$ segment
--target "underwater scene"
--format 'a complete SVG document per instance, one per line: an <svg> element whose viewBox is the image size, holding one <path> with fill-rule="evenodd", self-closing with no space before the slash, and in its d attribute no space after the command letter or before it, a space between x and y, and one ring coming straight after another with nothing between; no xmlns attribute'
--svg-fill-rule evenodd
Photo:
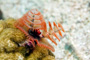
<svg viewBox="0 0 90 60"><path fill-rule="evenodd" d="M0 60L90 60L90 0L0 0Z"/></svg>

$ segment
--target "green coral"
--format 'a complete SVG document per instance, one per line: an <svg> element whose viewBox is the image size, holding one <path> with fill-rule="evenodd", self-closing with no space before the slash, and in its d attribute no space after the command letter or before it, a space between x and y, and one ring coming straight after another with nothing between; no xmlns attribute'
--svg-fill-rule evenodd
<svg viewBox="0 0 90 60"><path fill-rule="evenodd" d="M25 47L19 47L18 44L24 41L25 39L26 41L26 38L24 34L22 33L24 32L22 32L14 26L14 24L16 20L11 18L10 19L4 20L0 20L0 60L55 60L55 58L53 54L48 50L47 49L36 46L32 51L32 49L30 50L29 48ZM26 54L29 53L29 55Z"/></svg>

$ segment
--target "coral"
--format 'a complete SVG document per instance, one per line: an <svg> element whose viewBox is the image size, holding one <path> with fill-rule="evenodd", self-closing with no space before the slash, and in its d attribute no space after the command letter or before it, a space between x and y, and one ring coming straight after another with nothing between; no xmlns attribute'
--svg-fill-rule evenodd
<svg viewBox="0 0 90 60"><path fill-rule="evenodd" d="M8 38L3 39L3 41L0 37L0 52L4 52L5 51L9 52L15 50L18 46L12 41Z"/></svg>
<svg viewBox="0 0 90 60"><path fill-rule="evenodd" d="M25 38L24 35L20 30L11 28L8 28L4 29L0 35L1 40L2 39L9 38L16 42L20 42Z"/></svg>
<svg viewBox="0 0 90 60"><path fill-rule="evenodd" d="M0 60L25 60L24 56L20 53L16 52L17 53L0 53Z"/></svg>
<svg viewBox="0 0 90 60"><path fill-rule="evenodd" d="M27 57L27 60L38 60L47 59L49 58L45 56L49 56L53 57L48 59L50 60L54 59L55 60L55 59L54 55L45 48L36 46L36 47L32 54L29 54L31 55ZM44 58L45 57L47 58Z"/></svg>
<svg viewBox="0 0 90 60"><path fill-rule="evenodd" d="M7 27L10 28L17 28L14 26L15 20L16 19L10 18L8 19L6 19L5 22L7 23Z"/></svg>
<svg viewBox="0 0 90 60"><path fill-rule="evenodd" d="M6 22L2 20L0 20L0 34L7 26Z"/></svg>
<svg viewBox="0 0 90 60"><path fill-rule="evenodd" d="M52 56L48 55L41 60L54 60L56 59Z"/></svg>
<svg viewBox="0 0 90 60"><path fill-rule="evenodd" d="M38 46L34 47L36 48L31 48L27 46L27 47L22 46L24 47L19 46L19 44L23 42L25 39L26 41L26 38L24 34L18 29L14 26L14 24L16 20L11 18L4 20L0 20L0 60L38 60L42 59L41 60L45 58L43 57L50 56L54 57L49 59L52 59L50 60L55 59L54 55L47 49L46 48L42 48Z"/></svg>
<svg viewBox="0 0 90 60"><path fill-rule="evenodd" d="M17 44L15 44L20 42L24 40L25 37L24 34L19 30L18 29L15 29L13 22L16 20L10 19L4 21L0 20L0 25L1 27L0 27L0 52L7 51L9 52L15 50L18 47ZM7 22L7 21L9 21ZM10 22L8 23L8 22ZM13 28L14 27L14 28ZM13 41L14 41L14 42Z"/></svg>

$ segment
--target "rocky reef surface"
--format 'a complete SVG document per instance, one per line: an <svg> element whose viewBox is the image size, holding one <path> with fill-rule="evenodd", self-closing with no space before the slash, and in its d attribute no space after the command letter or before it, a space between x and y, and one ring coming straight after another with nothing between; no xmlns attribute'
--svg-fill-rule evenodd
<svg viewBox="0 0 90 60"><path fill-rule="evenodd" d="M0 20L0 60L55 60L55 56L53 55L51 51L47 50L47 49L36 46L36 47L30 50L28 47L22 47L18 46L18 44L26 39L25 36L19 29L15 28L14 24L16 20L11 18L4 20Z"/></svg>

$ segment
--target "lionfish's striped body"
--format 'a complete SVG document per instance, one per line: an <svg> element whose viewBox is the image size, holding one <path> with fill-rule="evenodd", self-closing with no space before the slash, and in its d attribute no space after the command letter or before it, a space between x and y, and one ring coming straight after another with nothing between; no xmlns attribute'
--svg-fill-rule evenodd
<svg viewBox="0 0 90 60"><path fill-rule="evenodd" d="M47 28L46 23L44 19L42 14L36 9L31 9L33 10L28 11L24 16L17 20L15 24L16 28L17 28L23 32L27 37L27 41L26 39L25 42L20 44L20 46L23 46L27 44L27 45L31 46L31 44L34 48L35 47L35 43L39 46L49 49L53 51L54 51L54 48L47 42L45 38L47 38L52 41L56 46L57 44L53 38L54 35L60 42L60 40L56 34L57 31L61 37L62 35L60 30L61 28L64 33L64 30L59 22L57 26L55 22L53 22L54 29L53 30L52 26L50 22L48 23L50 28L49 27L49 31L47 31Z"/></svg>

